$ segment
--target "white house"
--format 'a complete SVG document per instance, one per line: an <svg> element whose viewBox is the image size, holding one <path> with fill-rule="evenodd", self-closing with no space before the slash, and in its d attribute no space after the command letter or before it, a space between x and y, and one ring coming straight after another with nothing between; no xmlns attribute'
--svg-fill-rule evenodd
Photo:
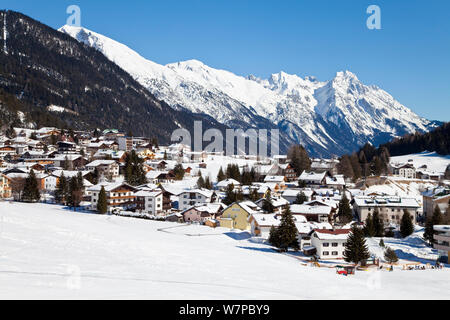
<svg viewBox="0 0 450 320"><path fill-rule="evenodd" d="M210 203L215 202L216 195L213 191L205 189L195 189L191 190L187 190L179 194L179 210L184 211L191 207L199 204Z"/></svg>
<svg viewBox="0 0 450 320"><path fill-rule="evenodd" d="M87 170L91 171L95 171L95 169L97 169L100 175L104 175L105 177L109 176L113 178L117 178L119 175L119 165L116 161L112 160L94 160L94 161L86 165Z"/></svg>
<svg viewBox="0 0 450 320"><path fill-rule="evenodd" d="M146 191L142 190L135 193L136 199L136 210L141 213L146 213L157 216L163 214L163 195L162 191Z"/></svg>
<svg viewBox="0 0 450 320"><path fill-rule="evenodd" d="M344 259L345 244L349 235L351 231L350 229L338 229L334 230L320 229L315 229L311 236L311 245L316 248L316 252L317 256L321 259Z"/></svg>
<svg viewBox="0 0 450 320"><path fill-rule="evenodd" d="M226 191L229 185L232 184L235 188L241 186L240 182L236 181L238 180L233 179L229 178L231 179L226 179L221 181L216 184L216 188L220 189L218 190Z"/></svg>

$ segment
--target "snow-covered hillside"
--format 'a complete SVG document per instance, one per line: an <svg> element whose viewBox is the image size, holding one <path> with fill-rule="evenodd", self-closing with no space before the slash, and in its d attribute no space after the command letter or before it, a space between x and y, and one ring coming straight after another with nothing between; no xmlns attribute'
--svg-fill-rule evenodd
<svg viewBox="0 0 450 320"><path fill-rule="evenodd" d="M334 269L306 267L294 257L273 252L268 246L249 241L247 233L197 226L191 226L111 216L104 216L71 212L59 206L0 202L0 299L28 298L43 299L152 299L373 299L444 299L449 297L450 269L441 270L380 272L357 272L355 276L346 277L338 276Z"/></svg>
<svg viewBox="0 0 450 320"><path fill-rule="evenodd" d="M245 78L224 70L214 69L196 60L174 63L163 66L146 59L128 47L104 36L83 28L64 26L59 30L98 50L107 57L128 72L158 98L165 101L174 108L185 108L197 113L204 113L231 127L244 128L250 126L260 128L279 127L282 132L282 145L286 146L292 143L303 143L313 155L328 156L352 151L368 141L374 143L385 142L391 137L401 135L418 130L427 131L433 126L431 122L418 116L409 109L402 105L386 92L375 86L367 86L360 82L354 74L348 71L338 72L335 78L329 81L322 82L310 77L304 78L282 72L272 75L267 79L261 79L251 76Z"/></svg>
<svg viewBox="0 0 450 320"><path fill-rule="evenodd" d="M395 165L396 164L402 164L409 163L413 165L417 169L422 168L420 167L426 166L426 171L438 173L443 174L449 164L450 166L450 155L444 156L440 155L435 152L426 152L428 151L417 154L413 154L401 156L391 157L390 162Z"/></svg>

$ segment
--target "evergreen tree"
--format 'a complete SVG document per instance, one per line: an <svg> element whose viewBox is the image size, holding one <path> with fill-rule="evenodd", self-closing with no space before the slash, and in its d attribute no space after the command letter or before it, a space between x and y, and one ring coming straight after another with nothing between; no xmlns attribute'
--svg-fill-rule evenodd
<svg viewBox="0 0 450 320"><path fill-rule="evenodd" d="M385 244L383 239L381 239L379 243L379 246L383 248L385 247Z"/></svg>
<svg viewBox="0 0 450 320"><path fill-rule="evenodd" d="M306 171L310 170L311 166L311 161L309 157L308 153L304 147L300 145L294 145L289 149L288 154L288 158L292 160L291 161L290 163L297 175L299 175L304 171Z"/></svg>
<svg viewBox="0 0 450 320"><path fill-rule="evenodd" d="M436 206L434 211L432 217L428 217L426 222L424 235L424 239L429 242L431 246L434 242L434 234L435 234L434 230L434 226L436 225L440 225L442 222L442 214L439 207L437 206Z"/></svg>
<svg viewBox="0 0 450 320"><path fill-rule="evenodd" d="M219 172L217 176L217 180L218 182L222 181L226 179L226 175L224 174L223 169L221 166Z"/></svg>
<svg viewBox="0 0 450 320"><path fill-rule="evenodd" d="M204 188L211 190L213 189L213 186L209 176L207 176L205 180Z"/></svg>
<svg viewBox="0 0 450 320"><path fill-rule="evenodd" d="M36 202L40 200L40 194L38 182L36 176L34 172L34 170L31 170L28 177L26 178L23 192L22 196L22 200L26 202Z"/></svg>
<svg viewBox="0 0 450 320"><path fill-rule="evenodd" d="M392 264L398 262L398 257L393 249L392 249L388 247L385 252L384 254L384 258L388 263Z"/></svg>
<svg viewBox="0 0 450 320"><path fill-rule="evenodd" d="M164 152L164 160L168 160L168 157L166 149Z"/></svg>
<svg viewBox="0 0 450 320"><path fill-rule="evenodd" d="M268 241L272 246L279 248L281 245L281 243L278 230L275 226L272 226L270 230Z"/></svg>
<svg viewBox="0 0 450 320"><path fill-rule="evenodd" d="M137 186L142 185L147 183L147 180L145 172L143 168L143 164L144 160L139 157L133 149L131 152L126 154L125 171L125 181L129 184L133 186Z"/></svg>
<svg viewBox="0 0 450 320"><path fill-rule="evenodd" d="M376 231L374 227L372 215L373 214L369 213L366 219L364 229L364 233L366 237L373 237L376 235Z"/></svg>
<svg viewBox="0 0 450 320"><path fill-rule="evenodd" d="M205 181L201 175L200 176L197 181L197 188L200 188L201 189L205 187Z"/></svg>
<svg viewBox="0 0 450 320"><path fill-rule="evenodd" d="M97 205L97 209L100 214L105 214L107 211L107 201L106 192L103 186L102 186L100 191Z"/></svg>
<svg viewBox="0 0 450 320"><path fill-rule="evenodd" d="M404 209L404 211L400 224L400 232L403 238L410 236L414 232L414 228L413 219L411 215L407 209Z"/></svg>
<svg viewBox="0 0 450 320"><path fill-rule="evenodd" d="M384 235L384 226L383 222L380 217L379 210L378 208L375 208L372 218L373 222L373 226L375 231L375 236L378 237L383 237Z"/></svg>
<svg viewBox="0 0 450 320"><path fill-rule="evenodd" d="M353 178L354 176L353 166L352 166L350 158L348 155L343 155L345 156L342 156L337 167L338 169L339 174L341 174L348 178Z"/></svg>
<svg viewBox="0 0 450 320"><path fill-rule="evenodd" d="M255 202L260 199L260 197L258 193L258 190L254 188L253 188L250 193L249 197L251 201Z"/></svg>
<svg viewBox="0 0 450 320"><path fill-rule="evenodd" d="M225 199L224 197L223 202L226 205L230 205L235 202L237 201L237 197L235 192L234 191L234 186L233 184L229 184L227 187Z"/></svg>
<svg viewBox="0 0 450 320"><path fill-rule="evenodd" d="M357 264L369 258L370 254L367 247L363 232L357 226L353 226L345 244L344 258L346 262L349 262Z"/></svg>
<svg viewBox="0 0 450 320"><path fill-rule="evenodd" d="M282 251L287 251L289 247L297 251L299 248L298 238L297 236L298 232L295 224L294 219L289 206L288 205L281 216L281 220L277 230L278 235L276 236L279 242L277 247Z"/></svg>
<svg viewBox="0 0 450 320"><path fill-rule="evenodd" d="M69 182L69 189L68 202L69 206L73 207L74 208L79 207L80 203L81 203L82 197L81 186L79 185L79 181L78 177L72 177Z"/></svg>
<svg viewBox="0 0 450 320"><path fill-rule="evenodd" d="M449 180L450 180L450 166L449 164L446 168L444 176L444 179Z"/></svg>
<svg viewBox="0 0 450 320"><path fill-rule="evenodd" d="M58 181L56 190L55 191L55 201L60 204L66 204L68 192L68 183L64 173L62 173Z"/></svg>
<svg viewBox="0 0 450 320"><path fill-rule="evenodd" d="M176 164L173 171L174 173L176 181L177 180L183 180L185 173L185 171L182 165L180 164Z"/></svg>
<svg viewBox="0 0 450 320"><path fill-rule="evenodd" d="M273 213L275 209L272 202L272 199L270 190L269 189L263 201L262 209L267 213Z"/></svg>
<svg viewBox="0 0 450 320"><path fill-rule="evenodd" d="M301 192L297 194L296 201L295 199L294 204L296 204L300 205L306 202L308 199L304 192L302 190Z"/></svg>
<svg viewBox="0 0 450 320"><path fill-rule="evenodd" d="M338 215L340 222L347 224L353 221L353 215L352 210L350 207L350 203L347 197L345 191L339 204L339 208Z"/></svg>

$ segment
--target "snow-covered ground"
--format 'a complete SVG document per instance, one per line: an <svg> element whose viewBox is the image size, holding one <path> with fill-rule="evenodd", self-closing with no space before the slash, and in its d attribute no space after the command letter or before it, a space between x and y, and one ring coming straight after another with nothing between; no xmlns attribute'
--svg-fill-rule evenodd
<svg viewBox="0 0 450 320"><path fill-rule="evenodd" d="M435 152L423 152L418 154L413 154L401 156L391 157L390 163L394 164L398 164L397 163L401 164L408 163L409 160L412 160L412 163L416 169L420 168L421 166L426 165L427 167L427 171L442 173L445 172L446 167L450 164L450 155L444 156L440 155Z"/></svg>
<svg viewBox="0 0 450 320"><path fill-rule="evenodd" d="M62 299L117 299L308 299L389 299L393 298L410 299L448 299L450 295L450 269L418 271L370 272L357 272L355 276L338 276L333 269L305 267L294 257L273 252L268 246L251 241L247 233L197 226L190 226L120 217L71 212L59 206L0 202L0 299L20 298L43 299L57 298Z"/></svg>

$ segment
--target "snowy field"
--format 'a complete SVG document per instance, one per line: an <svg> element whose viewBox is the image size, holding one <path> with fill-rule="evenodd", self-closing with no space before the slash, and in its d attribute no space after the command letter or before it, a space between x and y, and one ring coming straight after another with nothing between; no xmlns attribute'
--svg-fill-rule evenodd
<svg viewBox="0 0 450 320"><path fill-rule="evenodd" d="M413 154L401 156L391 157L390 161L392 164L401 163L406 163L410 160L413 160L412 165L417 169L424 165L427 165L429 171L443 173L448 165L450 165L450 155L446 156L442 156L434 152L424 152L417 154Z"/></svg>
<svg viewBox="0 0 450 320"><path fill-rule="evenodd" d="M267 246L250 241L247 233L197 226L190 226L111 216L103 216L67 211L61 207L41 204L30 205L15 203L0 202L0 299L22 298L30 299L252 299L450 299L450 269L417 271L385 271L357 272L355 276L338 276L333 269L304 267L296 257L275 253Z"/></svg>

